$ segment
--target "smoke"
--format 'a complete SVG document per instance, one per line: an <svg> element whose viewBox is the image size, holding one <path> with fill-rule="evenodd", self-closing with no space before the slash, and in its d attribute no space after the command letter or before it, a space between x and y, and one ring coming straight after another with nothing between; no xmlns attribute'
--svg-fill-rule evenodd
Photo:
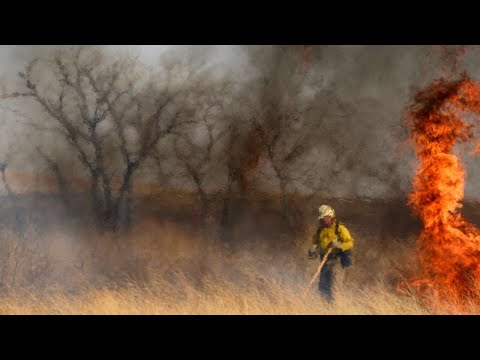
<svg viewBox="0 0 480 360"><path fill-rule="evenodd" d="M398 46L315 46L309 54L310 58L307 75L301 80L302 47L266 47L247 49L250 58L249 73L256 74L257 79L266 78L272 82L266 90L267 94L264 101L274 103L277 108L293 107L304 116L304 125L311 134L305 156L294 171L302 173L302 165L316 167L316 181L328 183L327 189L330 195L345 197L396 197L405 195L410 185L410 158L403 156L395 150L407 139L400 125L403 110L408 101L412 87L417 84L427 48Z"/></svg>
<svg viewBox="0 0 480 360"><path fill-rule="evenodd" d="M304 155L292 169L299 174L313 166L316 174L307 187L301 181L295 183L295 189L309 192L315 182L327 182L326 190L332 196L382 198L404 196L409 192L415 161L411 153L399 151L407 137L401 123L403 112L414 90L437 75L439 60L434 46L311 46L306 77L302 78L303 46L102 46L105 52L114 56L131 54L153 69L166 58L174 58L181 62L191 58L209 70L212 81L228 78L236 92L229 101L246 97L257 106L273 103L280 110L293 107L303 115L302 124L312 134L305 144ZM0 144L0 154L9 159L11 168L20 171L46 171L45 163L35 155L35 146L42 146L65 167L72 167L65 172L78 175L82 173L81 166L68 155L67 147L51 134L43 133L24 125L27 120L17 113L12 113L2 105ZM50 55L58 46L3 46L0 50L0 70L4 87L11 89L18 84L18 74L30 59ZM466 198L480 198L480 190L474 186L480 176L474 159L468 159L465 166L469 175L466 187ZM475 48L464 59L465 67L475 76L478 71L474 64L479 50ZM26 101L16 110L29 117L46 117L37 110L33 111ZM148 181L155 182L157 173L150 164L141 170ZM259 180L264 188L271 188L276 180L268 177ZM265 162L261 162L258 169L263 175L271 172ZM269 78L269 85L261 88L258 82ZM242 109L242 114L250 115L248 109ZM224 179L223 173L213 179ZM176 164L165 162L167 168ZM248 119L243 119L247 127ZM182 186L189 186L187 181Z"/></svg>
<svg viewBox="0 0 480 360"><path fill-rule="evenodd" d="M409 191L415 163L414 155L404 145L408 135L401 125L404 112L415 90L432 79L441 76L440 70L445 60L440 56L438 48L434 46L315 46L310 54L311 62L309 72L313 83L323 81L313 97L307 99L310 110L305 114L316 126L314 144L311 149L312 162L304 161L309 165L313 163L319 167L318 178L331 184L330 194L334 196L383 198L404 197ZM474 159L467 159L467 170L470 176L466 189L466 198L478 198L480 193L475 186L479 173ZM465 67L478 75L478 70L474 65L478 56L478 48L470 50L463 61ZM262 65L262 69L275 70L277 65L274 59ZM292 75L282 69L277 69L278 80ZM287 86L285 82L278 81L283 86Z"/></svg>

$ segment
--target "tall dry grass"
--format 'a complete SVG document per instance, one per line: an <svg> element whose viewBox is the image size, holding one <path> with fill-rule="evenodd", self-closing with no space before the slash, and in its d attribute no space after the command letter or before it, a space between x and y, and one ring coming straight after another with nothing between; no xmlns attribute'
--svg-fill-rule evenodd
<svg viewBox="0 0 480 360"><path fill-rule="evenodd" d="M59 232L39 241L50 241L49 259L42 258L48 270L41 282L39 274L31 284L22 276L36 259L23 258L23 266L17 269L17 286L4 286L0 294L0 314L429 314L434 313L422 307L415 297L395 293L394 286L410 249L401 243L390 240L393 251L375 246L359 248L354 258L354 265L350 270L337 272L334 291L335 301L330 305L319 296L316 285L312 287L306 297L302 297L303 290L319 263L305 260L308 241L298 248L288 252L277 252L260 247L242 248L237 251L238 261L230 264L204 240L191 238L196 235L189 229L183 229L172 223L157 224L145 222L127 238L73 238Z"/></svg>
<svg viewBox="0 0 480 360"><path fill-rule="evenodd" d="M237 262L229 263L211 244L217 230L213 225L211 234L201 234L199 227L183 209L192 199L167 194L160 202L157 198L145 207L157 214L154 219L143 214L131 233L122 237L109 235L99 236L85 228L80 231L67 230L58 214L35 222L46 226L35 227L33 223L20 234L6 228L0 228L0 314L393 314L480 313L480 309L474 304L461 310L457 303L442 311L425 308L413 294L401 294L396 291L396 284L410 271L415 270L415 231L408 230L410 223L390 205L384 213L374 204L337 204L356 241L353 267L345 271L337 267L334 292L335 300L332 304L327 303L319 296L316 283L306 297L302 297L303 290L318 265L318 261L307 261L306 254L314 228L305 229L305 235L292 238L279 225L278 217L264 212L254 214L250 220L242 218L243 223L236 224L235 235L241 245L236 248Z"/></svg>
<svg viewBox="0 0 480 360"><path fill-rule="evenodd" d="M200 314L304 314L323 314L327 315L340 314L429 314L412 298L401 298L388 291L380 284L361 291L354 288L338 287L336 293L336 300L334 304L327 304L314 292L304 299L299 295L299 287L288 288L273 282L261 287L251 286L247 288L212 279L204 279L204 287L201 291L187 282L181 282L173 285L160 278L156 282L145 288L131 283L126 288L116 290L84 289L80 295L70 296L63 293L54 293L40 297L32 293L14 293L0 300L0 314Z"/></svg>

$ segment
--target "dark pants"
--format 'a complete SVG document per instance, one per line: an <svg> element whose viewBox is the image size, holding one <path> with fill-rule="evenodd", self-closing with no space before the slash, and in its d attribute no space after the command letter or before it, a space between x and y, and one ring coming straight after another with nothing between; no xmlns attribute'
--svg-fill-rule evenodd
<svg viewBox="0 0 480 360"><path fill-rule="evenodd" d="M318 286L321 294L326 300L331 301L333 300L332 288L333 286L333 269L339 258L342 268L347 268L352 264L350 251L346 251L335 255L331 255L327 261L324 265L321 271L320 278Z"/></svg>

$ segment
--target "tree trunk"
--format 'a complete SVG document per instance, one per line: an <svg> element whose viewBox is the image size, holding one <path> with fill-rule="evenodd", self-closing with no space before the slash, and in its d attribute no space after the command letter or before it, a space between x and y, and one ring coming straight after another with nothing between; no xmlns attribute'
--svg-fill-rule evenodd
<svg viewBox="0 0 480 360"><path fill-rule="evenodd" d="M105 207L103 216L103 220L105 224L111 224L112 219L113 205L112 195L110 186L110 182L106 176L102 176L103 188L103 192Z"/></svg>
<svg viewBox="0 0 480 360"><path fill-rule="evenodd" d="M115 232L118 230L121 220L121 207L125 199L125 217L124 221L125 229L129 229L131 225L131 210L132 197L131 178L133 174L134 168L134 164L128 164L123 178L123 182L113 208L112 223L112 231Z"/></svg>
<svg viewBox="0 0 480 360"><path fill-rule="evenodd" d="M96 174L92 174L91 185L91 192L93 211L98 229L102 231L104 230L104 226L105 224L103 220L104 218L102 202L100 198L99 189L99 176Z"/></svg>
<svg viewBox="0 0 480 360"><path fill-rule="evenodd" d="M288 222L289 220L289 205L287 192L286 188L286 184L282 181L280 181L281 200L282 216L283 220Z"/></svg>
<svg viewBox="0 0 480 360"><path fill-rule="evenodd" d="M127 232L131 230L132 222L132 205L133 197L132 186L131 181L129 181L125 197L125 213L124 228Z"/></svg>
<svg viewBox="0 0 480 360"><path fill-rule="evenodd" d="M200 199L201 204L199 205L201 206L200 213L200 218L202 230L202 235L205 240L209 242L210 241L209 222L210 203L209 202L208 196L203 189L204 188L199 188L198 191Z"/></svg>
<svg viewBox="0 0 480 360"><path fill-rule="evenodd" d="M206 219L208 215L209 209L209 204L208 197L204 190L201 187L198 189L198 193L200 200L201 205L200 214L202 218L202 219Z"/></svg>
<svg viewBox="0 0 480 360"><path fill-rule="evenodd" d="M281 195L281 212L282 220L288 224L290 228L291 226L291 220L289 214L289 204L287 190L287 182L281 171L278 167L274 165L273 161L271 158L273 168L276 176L279 183L279 187Z"/></svg>
<svg viewBox="0 0 480 360"><path fill-rule="evenodd" d="M221 243L226 244L231 241L231 210L230 208L232 199L232 195L233 179L229 178L226 194L224 195L222 212L220 222L220 239Z"/></svg>

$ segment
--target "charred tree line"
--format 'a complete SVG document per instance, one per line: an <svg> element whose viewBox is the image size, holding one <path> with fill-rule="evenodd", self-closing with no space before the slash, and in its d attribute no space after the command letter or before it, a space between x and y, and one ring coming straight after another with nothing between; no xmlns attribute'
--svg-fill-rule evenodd
<svg viewBox="0 0 480 360"><path fill-rule="evenodd" d="M321 59L319 49L295 46L253 47L247 50L252 70L243 80L226 75L219 79L205 63L187 55L184 59L166 58L157 66L147 67L131 56L112 56L95 47L75 47L58 51L49 58L33 59L18 76L20 87L3 95L3 101L14 101L18 107L29 106L32 110L32 125L35 131L49 134L53 142L64 141L68 154L60 154L46 143L34 144L37 154L54 174L61 199L67 209L69 205L68 169L58 161L60 157L74 160L89 178L89 191L93 214L100 229L111 231L130 228L133 214L133 181L144 172L157 172L160 186L166 178L179 179L193 189L198 198L202 225L206 232L210 219L215 218L219 226L219 238L226 243L230 241L239 201L244 201L266 181L270 191L280 194L279 210L284 221L293 229L298 228L302 218L301 208L294 201L298 186L308 189L312 194L329 189L325 180L338 175L339 167L328 168L315 161L315 151L320 141L341 149L341 141L330 128L324 126L327 120L353 117L353 109L339 100L333 84L325 81L322 73L314 68ZM212 200L214 196L221 203L217 212L213 211ZM167 162L175 170L165 171ZM349 161L347 157L337 161Z"/></svg>

